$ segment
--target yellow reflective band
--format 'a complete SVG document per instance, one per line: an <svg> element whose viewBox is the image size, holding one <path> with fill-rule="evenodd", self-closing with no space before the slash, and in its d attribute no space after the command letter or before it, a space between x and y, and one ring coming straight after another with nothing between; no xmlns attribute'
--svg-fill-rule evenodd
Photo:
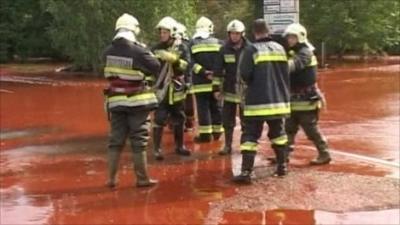
<svg viewBox="0 0 400 225"><path fill-rule="evenodd" d="M212 80L212 85L220 85L222 81L221 77L214 76Z"/></svg>
<svg viewBox="0 0 400 225"><path fill-rule="evenodd" d="M212 84L210 83L208 84L201 84L193 85L192 88L192 93L208 92L212 92Z"/></svg>
<svg viewBox="0 0 400 225"><path fill-rule="evenodd" d="M245 142L240 145L240 150L243 151L257 151L257 143L255 142Z"/></svg>
<svg viewBox="0 0 400 225"><path fill-rule="evenodd" d="M241 102L241 98L240 95L229 93L225 92L223 95L224 97L224 101L235 103L239 103Z"/></svg>
<svg viewBox="0 0 400 225"><path fill-rule="evenodd" d="M231 54L226 54L225 53L224 58L225 63L235 63L235 55Z"/></svg>
<svg viewBox="0 0 400 225"><path fill-rule="evenodd" d="M137 80L143 80L144 76L144 75L141 71L137 70L120 68L114 67L105 67L104 70L104 74L106 78L113 77L118 77L122 79Z"/></svg>
<svg viewBox="0 0 400 225"><path fill-rule="evenodd" d="M152 104L157 103L157 99L154 93L152 92L146 92L148 93L143 93L135 95L130 96L124 95L119 95L115 96L107 97L107 101L108 101L110 107L121 106L138 106Z"/></svg>
<svg viewBox="0 0 400 225"><path fill-rule="evenodd" d="M294 57L295 55L295 51L294 50L290 50L288 53L288 54L290 57Z"/></svg>
<svg viewBox="0 0 400 225"><path fill-rule="evenodd" d="M155 77L152 75L146 75L145 78L146 81L155 81Z"/></svg>
<svg viewBox="0 0 400 225"><path fill-rule="evenodd" d="M188 66L188 63L184 60L180 59L179 62L179 69L182 70L186 70Z"/></svg>
<svg viewBox="0 0 400 225"><path fill-rule="evenodd" d="M194 54L202 52L218 52L220 49L221 45L216 43L217 44L208 44L200 43L202 44L198 44L191 46L192 54Z"/></svg>
<svg viewBox="0 0 400 225"><path fill-rule="evenodd" d="M211 134L212 132L212 126L210 125L206 126L199 126L198 129L199 133L202 134Z"/></svg>
<svg viewBox="0 0 400 225"><path fill-rule="evenodd" d="M321 101L292 101L291 104L291 110L294 111L310 111L315 110L321 108L322 104Z"/></svg>
<svg viewBox="0 0 400 225"><path fill-rule="evenodd" d="M275 61L287 61L287 57L285 54L279 53L275 53L269 52L271 53L266 52L262 53L263 52L260 52L253 55L253 57L254 63L257 64L262 62Z"/></svg>
<svg viewBox="0 0 400 225"><path fill-rule="evenodd" d="M222 133L224 130L222 125L212 125L212 132L215 133Z"/></svg>
<svg viewBox="0 0 400 225"><path fill-rule="evenodd" d="M244 110L244 116L267 116L276 115L289 114L290 112L290 103L273 103L275 104L271 104L251 105L245 105Z"/></svg>
<svg viewBox="0 0 400 225"><path fill-rule="evenodd" d="M311 58L311 61L309 65L307 66L311 67L319 65L318 64L318 63L317 59L315 55L314 54Z"/></svg>
<svg viewBox="0 0 400 225"><path fill-rule="evenodd" d="M278 145L283 145L287 144L288 140L288 139L287 135L283 135L283 136L278 137L271 140L272 143Z"/></svg>
<svg viewBox="0 0 400 225"><path fill-rule="evenodd" d="M197 74L201 71L202 67L202 66L196 63L196 65L195 63L193 67L193 71L196 75Z"/></svg>
<svg viewBox="0 0 400 225"><path fill-rule="evenodd" d="M174 103L184 100L186 98L186 94L183 92L175 92L173 95L173 99Z"/></svg>

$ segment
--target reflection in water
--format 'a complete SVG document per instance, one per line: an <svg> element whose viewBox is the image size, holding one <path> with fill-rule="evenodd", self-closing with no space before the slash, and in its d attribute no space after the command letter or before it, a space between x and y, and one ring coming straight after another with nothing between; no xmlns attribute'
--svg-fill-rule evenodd
<svg viewBox="0 0 400 225"><path fill-rule="evenodd" d="M336 224L351 225L369 225L373 224L390 225L395 225L400 224L400 209L385 210L379 211L359 212L337 213L321 211L307 210L292 210L288 209L282 210L271 210L264 212L225 212L222 219L219 222L220 225L226 224L245 225L252 225L256 224L265 225L330 225Z"/></svg>
<svg viewBox="0 0 400 225"><path fill-rule="evenodd" d="M46 224L53 212L53 205L48 195L27 195L23 187L17 186L13 186L6 189L0 189L0 197L1 201L0 208L0 224Z"/></svg>

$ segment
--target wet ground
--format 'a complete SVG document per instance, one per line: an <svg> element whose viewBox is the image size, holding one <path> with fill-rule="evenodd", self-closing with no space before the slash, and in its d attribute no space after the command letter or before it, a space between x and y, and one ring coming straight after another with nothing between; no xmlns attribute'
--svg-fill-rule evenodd
<svg viewBox="0 0 400 225"><path fill-rule="evenodd" d="M167 159L160 163L150 159L150 174L160 180L160 185L150 189L138 189L134 187L130 150L126 147L120 166L119 187L113 192L103 186L106 179L106 162L105 158L108 126L103 107L102 88L107 84L101 79L92 79L82 75L55 74L49 71L58 65L45 66L39 65L2 65L0 80L0 169L0 224L325 224L400 224L399 174L400 150L399 130L400 64L394 65L356 65L341 67L320 72L319 85L325 92L328 103L327 108L321 113L321 126L330 143L334 159L330 165L309 168L308 162L317 154L301 132L298 138L297 147L290 164L290 175L282 180L270 177L273 167L266 161L266 157L272 154L265 136L260 140L261 148L257 158L254 184L250 186L236 186L229 181L230 177L238 172L241 157L237 151L230 157L221 157L216 154L221 146L221 142L199 145L192 142L194 131L186 134L186 143L194 152L192 157L182 158L174 154L171 133L167 131L164 140ZM241 129L237 127L234 141L237 148Z"/></svg>

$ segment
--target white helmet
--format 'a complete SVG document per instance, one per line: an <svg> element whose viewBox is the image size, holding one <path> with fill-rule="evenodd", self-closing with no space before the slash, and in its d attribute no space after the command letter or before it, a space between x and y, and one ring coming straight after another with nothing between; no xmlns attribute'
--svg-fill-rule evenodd
<svg viewBox="0 0 400 225"><path fill-rule="evenodd" d="M206 17L202 16L197 20L195 28L196 28L196 32L206 32L212 34L214 31L214 25L212 21Z"/></svg>
<svg viewBox="0 0 400 225"><path fill-rule="evenodd" d="M297 23L292 23L294 24L290 24L285 30L283 34L284 38L285 37L290 34L297 36L298 42L300 43L304 43L308 42L307 39L307 32L305 28L301 24Z"/></svg>
<svg viewBox="0 0 400 225"><path fill-rule="evenodd" d="M169 16L162 18L156 26L157 29L165 29L170 31L170 33L171 37L175 37L177 33L177 24L178 24L176 20Z"/></svg>
<svg viewBox="0 0 400 225"><path fill-rule="evenodd" d="M140 31L139 24L138 20L130 14L124 13L123 15L118 18L116 22L115 29L116 30L123 28L131 31L136 35L138 35Z"/></svg>
<svg viewBox="0 0 400 225"><path fill-rule="evenodd" d="M245 31L245 27L243 23L239 20L235 19L230 22L229 23L227 26L227 32L238 32L243 33Z"/></svg>
<svg viewBox="0 0 400 225"><path fill-rule="evenodd" d="M177 23L177 33L180 37L181 38L186 40L190 39L189 38L187 34L187 29L183 24L179 23Z"/></svg>

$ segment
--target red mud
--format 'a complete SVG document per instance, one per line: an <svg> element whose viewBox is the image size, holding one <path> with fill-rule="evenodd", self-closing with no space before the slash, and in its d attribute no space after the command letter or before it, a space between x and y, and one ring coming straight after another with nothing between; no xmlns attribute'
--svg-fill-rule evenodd
<svg viewBox="0 0 400 225"><path fill-rule="evenodd" d="M174 155L172 139L169 133L164 138L168 158L162 163L151 161L150 174L160 180L160 185L151 189L134 189L129 147L126 149L121 163L120 182L117 191L110 191L103 187L106 176L106 165L105 156L108 125L103 108L102 88L106 85L104 81L84 78L66 78L62 76L40 75L15 75L10 67L2 70L0 78L0 157L0 181L1 211L0 224L202 224L207 216L210 203L233 195L241 190L229 182L233 167L231 159L215 156L222 143L198 145L191 141L194 134L187 134L187 145L194 150L194 156L186 159ZM399 163L399 113L400 81L399 70L345 70L320 72L319 84L326 94L328 106L321 114L321 128L333 149ZM359 223L364 224L368 222L357 214L331 214L313 210L283 210L249 213L225 212L219 224L308 224ZM339 156L331 165L320 167L320 171L351 173L374 176L384 176L393 172L388 168ZM309 160L315 156L316 152L300 147L311 144L300 134L298 140L299 146L291 162L292 168L306 168ZM382 222L385 215L400 215L394 211L381 214L365 213L372 221ZM262 149L269 149L265 136L261 140ZM236 129L235 146L238 145L240 130Z"/></svg>

